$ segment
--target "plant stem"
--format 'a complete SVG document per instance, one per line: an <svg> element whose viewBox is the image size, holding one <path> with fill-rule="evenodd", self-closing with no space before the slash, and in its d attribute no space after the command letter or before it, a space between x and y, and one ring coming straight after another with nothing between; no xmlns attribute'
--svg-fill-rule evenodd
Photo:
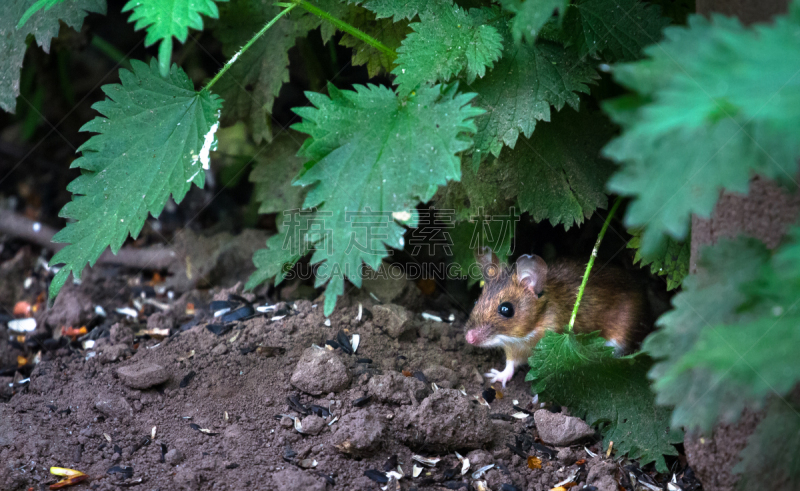
<svg viewBox="0 0 800 491"><path fill-rule="evenodd" d="M397 56L395 52L371 36L345 22L330 15L328 12L324 11L304 0L293 0L295 4L300 6L309 12L329 22L340 30L349 34L381 51L388 56L390 60L394 60Z"/></svg>
<svg viewBox="0 0 800 491"><path fill-rule="evenodd" d="M298 5L294 4L286 5L284 9L273 18L242 47L223 67L208 83L203 90L208 91L228 70L235 61L248 49L270 28L282 17L290 12L290 11Z"/></svg>
<svg viewBox="0 0 800 491"><path fill-rule="evenodd" d="M622 198L617 198L609 213L599 234L588 263L578 292L570 320L568 327L567 332L571 332L573 329L579 307L587 282L601 243L610 222L621 203Z"/></svg>

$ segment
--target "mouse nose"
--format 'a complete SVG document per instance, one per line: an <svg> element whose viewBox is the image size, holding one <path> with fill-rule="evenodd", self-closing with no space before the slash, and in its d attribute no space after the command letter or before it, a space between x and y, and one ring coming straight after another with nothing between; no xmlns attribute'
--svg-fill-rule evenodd
<svg viewBox="0 0 800 491"><path fill-rule="evenodd" d="M474 331L475 330L471 330L466 333L466 341L470 344L475 344L477 336L476 335Z"/></svg>

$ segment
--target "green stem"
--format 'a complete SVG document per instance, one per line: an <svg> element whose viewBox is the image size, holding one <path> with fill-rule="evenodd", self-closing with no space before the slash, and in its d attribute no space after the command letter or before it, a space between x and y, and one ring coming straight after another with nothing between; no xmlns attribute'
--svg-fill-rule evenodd
<svg viewBox="0 0 800 491"><path fill-rule="evenodd" d="M272 19L243 46L223 67L208 83L203 90L209 91L212 86L226 73L234 62L248 49L270 28L282 17L290 12L290 11L298 5L296 4L285 5L285 8Z"/></svg>
<svg viewBox="0 0 800 491"><path fill-rule="evenodd" d="M394 60L397 56L395 52L374 38L347 23L332 16L328 12L324 11L304 0L293 0L295 4L300 6L312 14L317 16L324 20L328 21L341 31L345 32L370 45L381 51L388 56L390 60Z"/></svg>
<svg viewBox="0 0 800 491"><path fill-rule="evenodd" d="M600 245L612 218L620 205L623 198L617 198L609 213L599 234L593 250L581 283L567 330L570 333L573 329L579 307L584 291L586 285L588 281L589 275L595 261Z"/></svg>
<svg viewBox="0 0 800 491"><path fill-rule="evenodd" d="M104 39L96 35L93 35L90 44L113 61L125 68L130 69L131 67L130 63L127 58L127 56L113 45Z"/></svg>

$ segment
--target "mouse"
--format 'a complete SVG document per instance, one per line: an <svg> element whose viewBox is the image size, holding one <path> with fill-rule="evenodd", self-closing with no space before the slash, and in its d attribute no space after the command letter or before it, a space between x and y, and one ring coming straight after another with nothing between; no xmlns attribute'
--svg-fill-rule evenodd
<svg viewBox="0 0 800 491"><path fill-rule="evenodd" d="M471 345L484 348L502 348L506 356L505 368L501 371L494 369L484 375L493 384L499 382L504 387L512 378L518 366L527 364L533 348L549 329L561 334L569 323L576 298L586 266L577 261L559 260L548 264L538 255L521 255L512 266L501 264L496 254L487 247L475 252L476 260L483 273L484 285L466 324L466 341ZM607 345L613 347L616 356L621 356L632 351L648 331L649 313L645 289L623 269L607 266L591 270L574 325L575 333L600 332Z"/></svg>

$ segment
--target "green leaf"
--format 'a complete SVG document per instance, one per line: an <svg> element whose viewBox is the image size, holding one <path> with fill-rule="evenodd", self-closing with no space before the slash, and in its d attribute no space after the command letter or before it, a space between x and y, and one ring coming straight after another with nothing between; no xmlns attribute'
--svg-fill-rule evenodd
<svg viewBox="0 0 800 491"><path fill-rule="evenodd" d="M188 36L188 28L203 30L202 14L215 19L219 16L218 8L214 0L129 0L122 9L123 13L132 11L128 22L135 22L135 30L146 28L145 46L150 46L160 41L159 54L159 62L160 72L163 77L168 77L172 50L172 37L177 38L179 42L184 43ZM228 0L215 0L221 3Z"/></svg>
<svg viewBox="0 0 800 491"><path fill-rule="evenodd" d="M516 205L516 196L518 192L517 180L512 174L515 170L493 163L481 166L476 172L468 162L468 159L462 159L461 172L461 181L449 181L446 186L439 189L434 199L437 208L443 210L455 210L454 218L458 221L467 221L476 216L484 216L501 215L508 212L509 208Z"/></svg>
<svg viewBox="0 0 800 491"><path fill-rule="evenodd" d="M511 22L511 31L515 42L519 43L524 37L529 43L533 44L539 34L542 27L552 18L555 11L558 10L559 14L563 14L567 8L570 0L499 0L499 2L505 10L515 14Z"/></svg>
<svg viewBox="0 0 800 491"><path fill-rule="evenodd" d="M661 16L661 9L657 6L636 0L576 0L566 11L563 23L564 37L568 44L576 47L581 57L600 54L609 62L630 61L640 58L643 47L659 42L661 38L661 30L669 24L669 19Z"/></svg>
<svg viewBox="0 0 800 491"><path fill-rule="evenodd" d="M65 0L37 0L34 4L29 7L23 14L16 27L19 31L24 25L35 13L44 8L44 10L48 10L57 4L62 2Z"/></svg>
<svg viewBox="0 0 800 491"><path fill-rule="evenodd" d="M318 270L317 287L327 282L325 309L326 316L332 312L337 297L343 293L345 275L358 287L361 282L360 270L362 261L375 270L387 253L385 245L402 249L403 224L414 227L416 220L415 206L420 201L429 201L439 185L461 177L457 153L468 148L471 142L467 136L476 130L472 118L484 112L468 104L475 94L456 94L457 86L424 88L404 101L386 87L356 86L354 91L342 91L329 84L329 97L320 94L306 93L314 107L294 109L304 120L293 128L311 135L301 149L300 155L311 160L294 184L311 186L304 202L306 208L319 207L318 215L325 219L326 234L312 257L312 263L326 263Z"/></svg>
<svg viewBox="0 0 800 491"><path fill-rule="evenodd" d="M474 252L481 247L488 246L497 256L502 263L507 263L509 256L512 252L512 241L514 233L514 226L519 216L511 216L506 209L506 215L479 216L470 221L457 222L451 231L452 253L451 261L459 267L462 275L466 277L469 287L482 279L481 272L477 265Z"/></svg>
<svg viewBox="0 0 800 491"><path fill-rule="evenodd" d="M797 406L787 401L774 398L765 415L749 438L748 443L741 453L741 460L732 471L741 475L735 489L742 491L757 489L766 489L778 491L792 491L800 488L800 413Z"/></svg>
<svg viewBox="0 0 800 491"><path fill-rule="evenodd" d="M51 39L58 35L61 21L70 27L80 31L84 18L91 12L106 14L106 0L73 0L68 3L53 4L50 9L37 11L18 29L17 24L31 7L36 4L36 0L4 0L0 9L0 71L3 75L0 79L0 108L8 112L15 112L16 100L20 93L20 74L27 46L26 40L29 35L33 35L36 42L46 53L50 52Z"/></svg>
<svg viewBox="0 0 800 491"><path fill-rule="evenodd" d="M658 383L664 392L673 394L679 381L696 373L709 374L716 384L714 392L723 391L727 395L736 397L739 401L733 406L720 406L717 413L729 421L730 412L736 408L748 407L759 408L770 394L787 395L800 380L800 366L797 362L796 346L800 343L800 308L797 303L800 296L800 228L796 228L789 234L790 242L782 246L766 266L759 268L760 273L754 282L741 285L741 291L749 297L735 305L736 316L728 319L704 319L704 326L698 331L694 344L680 358L667 367ZM692 299L691 308L699 308L697 304L713 304L706 296L695 295ZM763 259L757 256L747 260L755 267L763 264ZM715 270L716 275L729 275L731 271ZM704 418L702 428L709 428L709 420ZM749 266L737 264L737 268Z"/></svg>
<svg viewBox="0 0 800 491"><path fill-rule="evenodd" d="M266 243L268 248L258 250L254 253L253 262L257 269L251 274L244 288L250 290L270 279L275 278L275 285L280 284L290 272L292 267L302 258L309 253L315 242L309 241L306 233L311 229L315 219L314 212L299 212L295 210L285 212L282 216L278 226L279 233L269 238Z"/></svg>
<svg viewBox="0 0 800 491"><path fill-rule="evenodd" d="M642 466L655 460L658 472L667 472L667 467L663 455L678 455L673 444L683 441L683 434L669 430L669 408L656 406L646 374L650 364L649 359L641 354L615 358L612 347L605 346L605 341L597 332L589 334L559 333L548 330L536 346L529 360L530 370L525 380L533 381L532 390L544 399L568 406L574 414L600 429L605 447L612 440L618 455L627 454L630 459L641 459Z"/></svg>
<svg viewBox="0 0 800 491"><path fill-rule="evenodd" d="M502 52L502 38L497 29L488 23L499 15L496 9L473 9L468 11L456 5L450 5L449 0L431 0L426 11L420 13L420 21L410 24L414 32L408 35L397 52L396 68L391 72L397 76L395 80L400 95L405 96L424 84L440 81L445 82L463 72L467 83L471 83L478 77L483 77L487 67L491 68L500 57Z"/></svg>
<svg viewBox="0 0 800 491"><path fill-rule="evenodd" d="M255 158L255 164L248 180L254 183L254 199L261 203L258 212L263 214L270 213L279 213L289 209L301 209L306 192L303 188L291 185L293 180L303 166L304 161L296 156L304 137L288 129L279 135L264 148L259 150Z"/></svg>
<svg viewBox="0 0 800 491"><path fill-rule="evenodd" d="M769 258L769 253L764 245L754 239L739 238L736 242L724 239L712 247L705 248L698 263L698 273L685 277L682 291L672 298L673 309L660 317L656 324L661 328L647 337L642 349L655 359L656 363L648 376L653 379L659 404L675 406L671 421L673 427L684 427L688 430L708 430L720 419L731 422L736 420L747 403L741 393L741 387L724 382L726 374L713 371L702 365L692 368L686 365L685 357L696 350L699 340L711 338L720 348L728 347L729 328L712 327L744 320L738 310L749 299L743 287L756 281ZM751 344L759 338L750 338Z"/></svg>
<svg viewBox="0 0 800 491"><path fill-rule="evenodd" d="M69 243L51 259L51 265L63 264L50 286L50 296L55 296L70 274L78 280L86 263L93 264L108 245L115 254L130 234L135 238L139 233L148 215L158 216L170 195L177 203L182 200L192 183L202 188L205 178L204 168L208 167L208 153L213 145L221 102L218 97L205 91L195 92L191 81L181 69L174 65L167 79L161 77L155 59L149 67L143 62L132 60L133 71L120 70L121 84L106 85L102 88L108 99L95 104L93 108L103 115L84 125L80 131L98 132L79 148L83 155L70 166L82 169L82 175L70 183L67 189L73 193L73 200L62 209L60 216L74 220L54 236L53 242Z"/></svg>
<svg viewBox="0 0 800 491"><path fill-rule="evenodd" d="M362 3L364 7L376 14L377 18L387 18L391 17L395 22L405 19L411 20L419 13L425 11L431 2L431 0L408 0L404 1L398 0L357 0L353 3Z"/></svg>
<svg viewBox="0 0 800 491"><path fill-rule="evenodd" d="M579 59L574 53L554 43L539 41L535 45L507 43L503 56L495 68L484 77L471 84L470 89L478 93L477 104L488 109L488 113L475 120L479 131L475 136L475 147L473 151L473 165L477 166L488 153L498 157L504 144L513 149L520 133L530 139L538 121L550 121L552 105L558 111L566 104L578 111L580 101L578 93L589 93L588 84L599 78L591 65Z"/></svg>
<svg viewBox="0 0 800 491"><path fill-rule="evenodd" d="M215 85L216 90L225 101L221 121L224 126L229 126L240 120L246 120L251 126L255 143L272 140L271 113L274 102L283 84L289 81L289 63L288 50L294 46L297 37L305 35L308 29L315 28L295 19L281 18L234 63ZM214 29L214 35L221 42L223 55L232 58L248 40L270 20L282 10L278 7L263 3L259 0L239 0L220 7L220 19Z"/></svg>
<svg viewBox="0 0 800 491"><path fill-rule="evenodd" d="M400 47L402 42L411 31L407 21L399 20L395 22L389 19L376 19L375 14L361 7L350 5L348 14L341 19L347 23L373 37L395 52ZM344 32L338 44L353 49L352 64L356 66L366 65L370 79L383 72L389 72L394 66L394 59L389 57L386 53L356 38L350 34Z"/></svg>
<svg viewBox="0 0 800 491"><path fill-rule="evenodd" d="M535 221L549 220L553 225L563 224L567 229L574 224L579 225L598 208L605 208L608 203L604 187L614 165L598 156L601 148L615 130L601 114L588 112L580 113L568 109L555 114L552 122L539 124L531 139L518 142L514 149L504 152L494 164L490 164L493 170L505 176L506 186L515 190L511 195L517 194L519 206L522 212L529 212ZM483 195L483 201L509 195L500 189L491 190L484 185L478 188ZM475 190L468 190L467 195L476 194ZM478 199L470 197L470 202Z"/></svg>
<svg viewBox="0 0 800 491"><path fill-rule="evenodd" d="M688 28L670 27L664 31L666 40L645 50L648 60L616 67L614 71L615 80L639 94L616 99L604 107L623 127L625 131L604 149L606 155L622 164L622 168L610 179L609 190L635 198L627 208L626 223L627 227L644 227L641 252L648 258L658 251L665 234L680 242L687 237L691 214L708 218L722 189L746 194L752 174L759 174L789 182L788 176L795 176L800 150L800 141L795 137L800 129L800 79L796 75L800 60L800 48L796 35L800 22L796 17L776 17L773 25L745 29L737 20L716 16L710 22L699 16L691 16Z"/></svg>
<svg viewBox="0 0 800 491"><path fill-rule="evenodd" d="M651 273L666 277L667 285L667 290L672 290L680 286L684 278L689 272L690 248L691 241L689 237L684 242L677 242L671 239L667 239L660 250L650 258L643 257L639 250L641 246L641 228L628 231L633 236L627 244L628 248L636 249L634 264L639 263L640 267L650 266Z"/></svg>

